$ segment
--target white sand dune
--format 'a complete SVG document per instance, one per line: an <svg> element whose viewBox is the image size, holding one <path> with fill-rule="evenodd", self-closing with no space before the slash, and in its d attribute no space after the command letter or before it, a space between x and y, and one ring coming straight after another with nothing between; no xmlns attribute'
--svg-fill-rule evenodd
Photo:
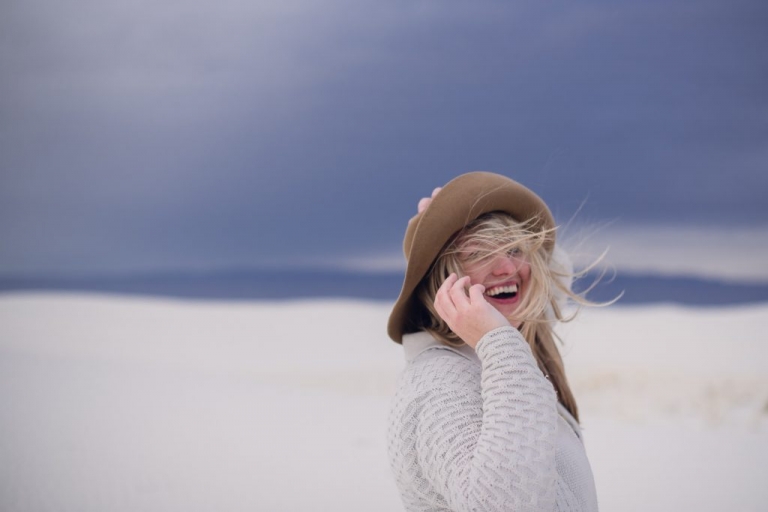
<svg viewBox="0 0 768 512"><path fill-rule="evenodd" d="M401 351L384 333L388 304L354 301L299 301L280 303L195 302L69 294L18 294L0 295L0 509L4 511L304 511L389 511L402 509L387 466L384 437L386 412L394 380L403 363ZM768 305L735 308L689 309L672 306L620 308L588 311L562 329L566 364L581 406L582 422L603 511L765 510L768 499L768 371Z"/></svg>

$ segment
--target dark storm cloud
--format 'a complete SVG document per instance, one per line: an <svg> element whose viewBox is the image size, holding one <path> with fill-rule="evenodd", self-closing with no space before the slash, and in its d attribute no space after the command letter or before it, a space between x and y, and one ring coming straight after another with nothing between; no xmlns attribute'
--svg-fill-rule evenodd
<svg viewBox="0 0 768 512"><path fill-rule="evenodd" d="M539 191L565 220L587 199L583 214L589 219L626 219L635 222L768 222L763 198L768 186L767 10L761 2L598 2L582 3L434 2L140 2L116 6L79 0L64 2L26 2L4 7L0 23L0 130L0 268L7 271L211 266L300 261L397 250L403 225L419 197L462 171L485 169L509 174Z"/></svg>

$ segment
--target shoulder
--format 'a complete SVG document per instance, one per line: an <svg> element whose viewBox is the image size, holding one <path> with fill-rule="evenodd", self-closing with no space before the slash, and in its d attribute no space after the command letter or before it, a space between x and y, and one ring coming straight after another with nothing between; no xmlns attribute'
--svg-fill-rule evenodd
<svg viewBox="0 0 768 512"><path fill-rule="evenodd" d="M432 348L423 352L409 362L403 373L401 382L417 388L423 391L436 391L456 388L460 389L471 388L475 383L479 388L481 369L480 364L467 358L467 357L448 348Z"/></svg>
<svg viewBox="0 0 768 512"><path fill-rule="evenodd" d="M480 365L449 349L433 348L421 353L407 364L397 383L396 391L391 403L390 416L396 424L404 424L426 415L431 415L434 408L452 407L455 403L461 403L465 406L477 405L482 408L481 387L481 370Z"/></svg>

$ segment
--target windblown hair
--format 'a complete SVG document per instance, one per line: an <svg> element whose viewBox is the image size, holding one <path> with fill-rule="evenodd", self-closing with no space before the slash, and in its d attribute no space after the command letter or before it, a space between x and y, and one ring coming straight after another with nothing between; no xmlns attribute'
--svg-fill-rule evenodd
<svg viewBox="0 0 768 512"><path fill-rule="evenodd" d="M501 212L492 212L480 216L453 236L446 244L417 288L416 295L428 313L422 316L422 328L444 343L453 346L465 344L448 326L435 309L434 302L439 287L452 272L460 277L465 275L462 264L478 263L500 254L514 254L526 260L530 265L531 273L520 303L514 313L514 319L521 323L519 330L530 346L540 369L553 384L560 402L578 422L578 408L566 377L561 356L555 342L557 338L552 326L559 321L567 322L574 319L576 312L566 317L562 309L563 298L568 299L578 306L597 305L571 290L570 283L575 278L582 277L601 260L578 272L567 269L553 259L547 248L553 246L555 230L538 231L534 229L535 219L519 223L508 214Z"/></svg>

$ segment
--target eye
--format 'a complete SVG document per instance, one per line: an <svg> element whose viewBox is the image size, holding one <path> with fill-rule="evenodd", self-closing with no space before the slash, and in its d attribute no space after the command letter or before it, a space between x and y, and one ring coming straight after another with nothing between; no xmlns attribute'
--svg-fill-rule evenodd
<svg viewBox="0 0 768 512"><path fill-rule="evenodd" d="M460 253L460 259L467 262L472 261L476 261L482 259L481 251L477 250L465 250Z"/></svg>
<svg viewBox="0 0 768 512"><path fill-rule="evenodd" d="M507 255L510 257L517 257L522 256L522 250L518 247L512 247L507 251Z"/></svg>

